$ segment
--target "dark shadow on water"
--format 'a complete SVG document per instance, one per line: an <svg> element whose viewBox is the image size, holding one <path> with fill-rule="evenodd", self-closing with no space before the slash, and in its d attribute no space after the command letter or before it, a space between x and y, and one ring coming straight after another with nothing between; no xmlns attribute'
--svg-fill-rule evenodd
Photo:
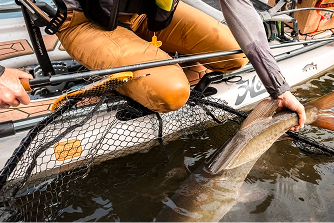
<svg viewBox="0 0 334 223"><path fill-rule="evenodd" d="M108 161L96 166L91 167L90 172L78 185L70 189L73 199L63 204L63 209L54 221L153 221L163 207L163 202L167 196L171 196L181 184L202 162L228 139L237 130L238 125L233 122L229 122L222 125L196 134L185 136L178 140L170 142L165 146L170 158L169 163L163 150L159 147L155 147L146 153L139 153ZM258 160L246 179L242 188L239 201L220 221L334 221L333 185L334 167L334 158L327 155L304 153L290 138L277 142ZM334 74L328 74L295 88L295 94L302 101L307 102L333 91ZM307 127L301 132L330 146L334 146L333 132L325 130Z"/></svg>
<svg viewBox="0 0 334 223"><path fill-rule="evenodd" d="M173 194L174 192L189 175L193 171L222 144L231 136L239 126L234 122L229 122L221 126L209 129L207 131L182 137L181 139L168 143L165 147L172 159L168 162L164 152L158 147L152 148L149 152L135 154L107 161L97 166L93 166L88 174L73 191L73 201L64 208L55 221L153 221L155 217L163 207L162 201L168 196Z"/></svg>

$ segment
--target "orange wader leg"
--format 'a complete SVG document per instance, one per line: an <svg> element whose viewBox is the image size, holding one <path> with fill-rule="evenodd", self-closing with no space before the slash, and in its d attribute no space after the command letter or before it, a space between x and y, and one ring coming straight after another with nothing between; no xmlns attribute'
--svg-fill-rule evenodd
<svg viewBox="0 0 334 223"><path fill-rule="evenodd" d="M146 62L170 59L168 54L139 37L131 31L122 27L118 27L113 31L106 31L88 21L84 16L82 12L74 11L69 11L67 20L63 25L57 35L68 53L76 60L88 68L94 70L104 69L141 63ZM134 80L117 89L120 93L128 96L145 106L154 111L161 112L166 112L178 109L184 105L189 97L190 91L189 83L180 66L176 65L170 65L166 66L134 71L134 78L146 74L151 74L148 76Z"/></svg>
<svg viewBox="0 0 334 223"><path fill-rule="evenodd" d="M235 50L240 48L228 27L204 13L180 1L175 13L172 22L168 27L161 31L156 33L158 40L162 41L161 49L167 52L173 53L177 52L181 54L196 54L223 51ZM239 54L218 58L214 58L198 61L211 70L226 72L230 72L239 69L249 62L248 61L244 54ZM147 30L147 23L146 21L135 31L139 36L149 41L153 37L153 32Z"/></svg>

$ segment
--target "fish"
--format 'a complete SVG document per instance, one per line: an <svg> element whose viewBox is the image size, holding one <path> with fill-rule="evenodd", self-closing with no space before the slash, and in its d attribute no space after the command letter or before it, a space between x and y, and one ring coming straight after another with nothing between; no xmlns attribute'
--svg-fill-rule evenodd
<svg viewBox="0 0 334 223"><path fill-rule="evenodd" d="M308 70L315 69L317 70L317 64L314 64L313 62L309 64L307 64L303 69L302 68L303 72L307 72Z"/></svg>
<svg viewBox="0 0 334 223"><path fill-rule="evenodd" d="M298 125L298 117L297 113L289 110L281 111L277 111L279 100L271 100L264 100L260 102L245 120L236 134L227 141L223 146L218 149L198 168L185 180L172 196L166 198L163 202L165 205L154 220L159 221L187 222L196 221L206 222L219 221L227 214L237 201L238 192L248 174L258 159L270 148L273 143L283 135L293 126ZM306 113L306 124L312 125L328 129L334 131L334 112L331 110L334 106L334 92L304 105Z"/></svg>

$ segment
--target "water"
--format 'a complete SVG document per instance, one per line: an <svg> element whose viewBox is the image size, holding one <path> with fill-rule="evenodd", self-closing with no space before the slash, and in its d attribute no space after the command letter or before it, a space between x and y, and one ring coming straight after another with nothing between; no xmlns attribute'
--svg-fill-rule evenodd
<svg viewBox="0 0 334 223"><path fill-rule="evenodd" d="M162 201L172 194L186 178L193 171L239 127L235 123L229 122L223 126L212 128L196 136L190 136L168 144L166 148L172 158L168 163L163 164L167 159L160 148L153 148L149 153L137 154L109 161L92 168L82 183L74 188L74 199L70 200L58 217L55 221L153 221L163 207ZM277 142L259 159L247 177L240 193L239 202L220 220L225 221L334 221L334 179L334 157L318 154L312 154L301 151L292 140L287 139ZM307 102L333 91L334 87L334 70L293 89L299 100ZM334 136L332 131L307 126L302 132L308 136L314 138L329 146L334 147Z"/></svg>
<svg viewBox="0 0 334 223"><path fill-rule="evenodd" d="M172 159L168 162L164 152L159 148L153 148L149 153L141 153L105 162L97 166L92 167L90 171L80 184L76 184L69 188L73 197L60 204L62 210L54 221L153 221L164 206L162 202L166 197L171 196L184 180L211 154L229 138L238 127L233 121L221 126L210 129L198 135L186 137L168 144L166 148ZM275 143L257 162L246 179L241 191L238 203L220 220L225 221L334 221L334 179L334 157L317 154L310 154L300 150L292 140L287 139ZM300 101L307 102L334 91L334 69L326 74L294 88L294 92ZM333 132L313 127L307 126L301 132L329 146L334 147L334 139ZM12 4L14 1L0 0L0 7ZM10 17L20 16L20 13L12 13ZM1 18L10 16L0 14Z"/></svg>

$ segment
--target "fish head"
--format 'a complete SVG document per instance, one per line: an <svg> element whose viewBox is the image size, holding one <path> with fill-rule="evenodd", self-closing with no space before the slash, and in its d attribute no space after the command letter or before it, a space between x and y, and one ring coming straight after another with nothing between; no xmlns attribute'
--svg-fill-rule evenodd
<svg viewBox="0 0 334 223"><path fill-rule="evenodd" d="M258 158L271 147L272 144L293 126L298 125L298 117L297 113L289 110L277 112L279 100L265 100L259 103L243 123L237 133L226 143L214 153L207 162L206 165L207 170L213 174L217 174L222 171L228 169L232 169ZM327 129L334 130L334 113L328 109L334 108L334 92L332 93L320 98L305 105L306 123Z"/></svg>
<svg viewBox="0 0 334 223"><path fill-rule="evenodd" d="M220 172L225 169L231 169L241 165L257 157L263 153L266 149L263 144L265 144L266 136L261 134L272 125L273 117L278 107L278 100L265 100L260 102L253 111L243 123L237 133L213 154L211 158L207 162L206 169L214 174L218 174Z"/></svg>

